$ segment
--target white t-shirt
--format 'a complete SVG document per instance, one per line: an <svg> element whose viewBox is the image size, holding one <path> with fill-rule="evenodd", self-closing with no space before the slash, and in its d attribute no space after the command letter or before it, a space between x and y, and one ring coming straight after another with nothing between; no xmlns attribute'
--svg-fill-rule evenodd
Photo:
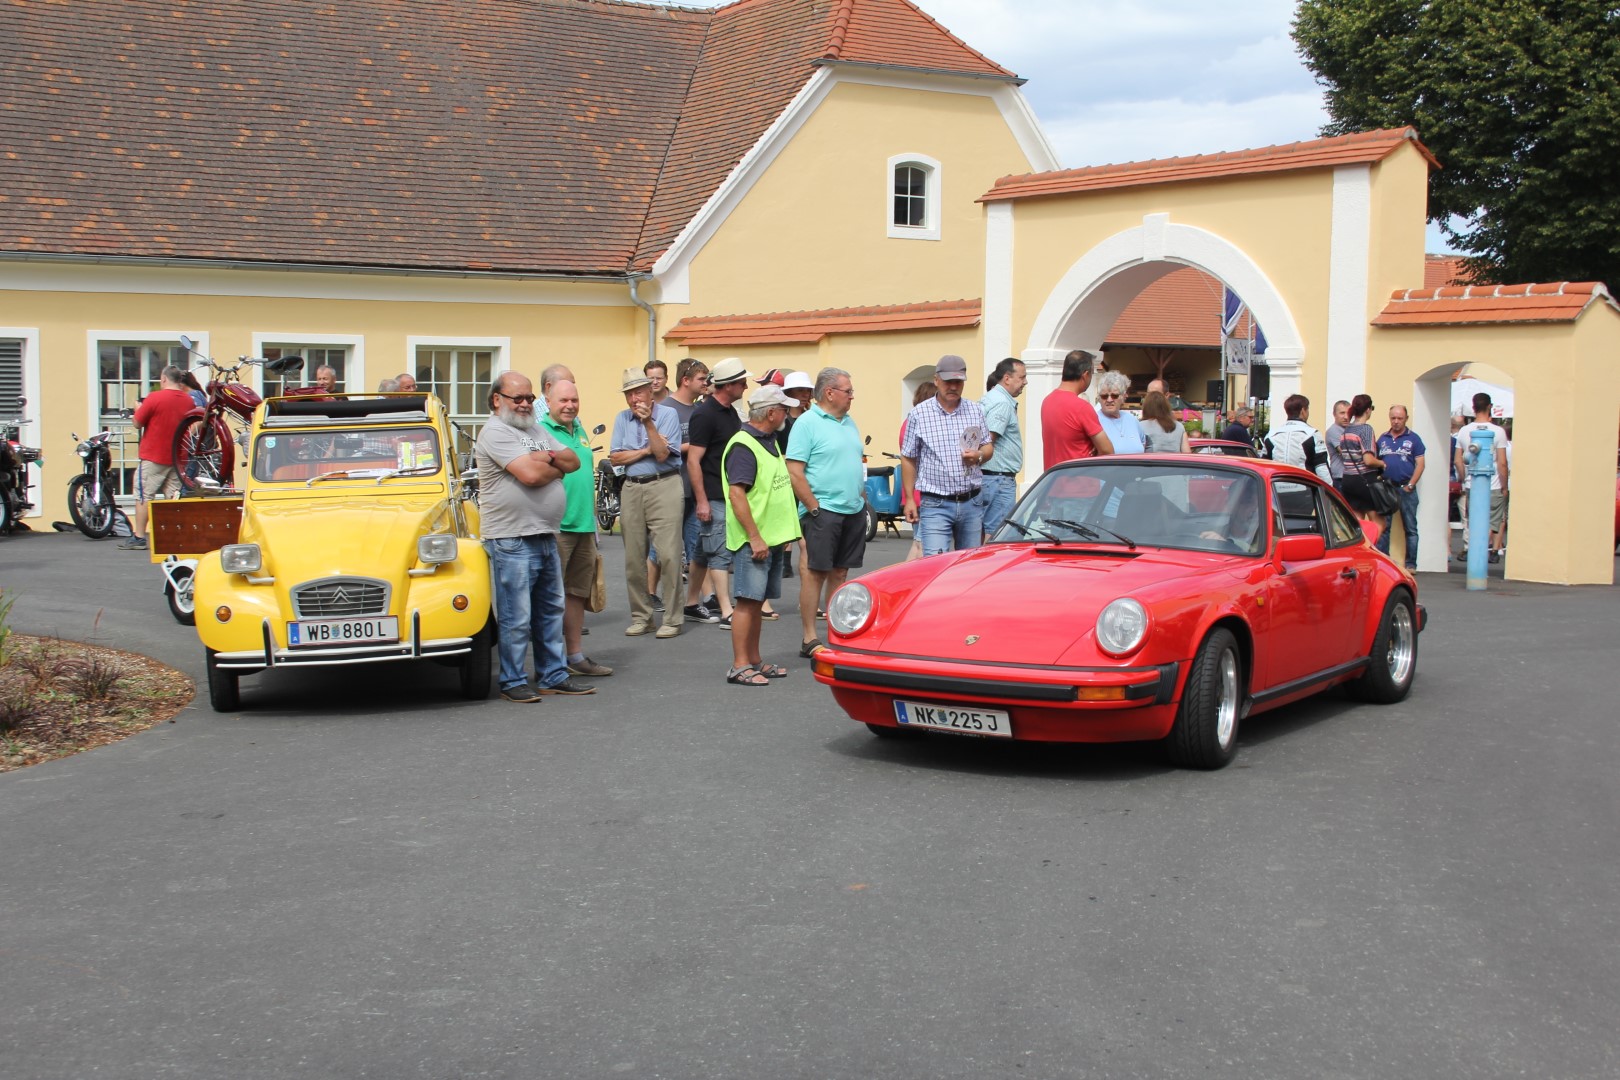
<svg viewBox="0 0 1620 1080"><path fill-rule="evenodd" d="M1494 466L1494 452L1499 449L1504 450L1508 455L1509 465L1511 469L1511 445L1504 429L1497 424L1473 422L1465 425L1457 432L1457 444L1464 452L1464 464L1467 465L1467 448L1473 444L1471 433L1476 430L1488 431L1493 435L1491 447ZM1503 491L1500 471L1493 468L1493 472L1490 487L1490 491ZM1465 469L1465 485L1467 474Z"/></svg>

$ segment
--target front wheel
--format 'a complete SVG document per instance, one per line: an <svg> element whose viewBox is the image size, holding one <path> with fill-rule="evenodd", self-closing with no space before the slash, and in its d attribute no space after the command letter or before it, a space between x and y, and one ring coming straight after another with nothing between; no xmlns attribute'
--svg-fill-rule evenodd
<svg viewBox="0 0 1620 1080"><path fill-rule="evenodd" d="M486 700L490 695L494 638L491 623L487 623L473 638L470 652L463 659L458 668L461 696L467 700Z"/></svg>
<svg viewBox="0 0 1620 1080"><path fill-rule="evenodd" d="M9 533L16 523L16 515L12 508L9 493L0 492L0 535Z"/></svg>
<svg viewBox="0 0 1620 1080"><path fill-rule="evenodd" d="M1406 592L1394 593L1386 604L1375 639L1367 670L1351 684L1351 691L1362 700L1382 704L1392 704L1403 700L1409 693L1415 673L1418 642L1417 625L1413 601Z"/></svg>
<svg viewBox="0 0 1620 1080"><path fill-rule="evenodd" d="M869 543L875 539L879 526L877 514L868 500L863 504L865 521L865 540Z"/></svg>
<svg viewBox="0 0 1620 1080"><path fill-rule="evenodd" d="M601 531L605 533L611 531L620 513L620 497L613 489L611 483L599 483L596 500L596 518Z"/></svg>
<svg viewBox="0 0 1620 1080"><path fill-rule="evenodd" d="M1242 665L1236 638L1225 627L1217 627L1201 644L1191 666L1179 711L1166 742L1169 757L1174 764L1184 767L1211 770L1226 766L1235 757L1237 732L1243 693Z"/></svg>
<svg viewBox="0 0 1620 1080"><path fill-rule="evenodd" d="M204 415L187 416L177 429L173 446L174 463L182 486L188 492L197 489L199 477L205 477L222 485L229 483L234 466L233 444L229 432L220 421L211 419Z"/></svg>
<svg viewBox="0 0 1620 1080"><path fill-rule="evenodd" d="M194 571L188 566L178 566L172 572L172 583L165 589L172 616L182 625L195 626Z"/></svg>
<svg viewBox="0 0 1620 1080"><path fill-rule="evenodd" d="M85 536L98 540L110 535L114 528L116 506L110 484L104 478L101 483L99 495L93 488L90 476L82 475L75 478L70 484L68 496L70 514L75 524Z"/></svg>
<svg viewBox="0 0 1620 1080"><path fill-rule="evenodd" d="M224 670L218 667L215 650L207 649L206 662L209 695L212 708L217 712L234 712L240 708L239 675L234 671Z"/></svg>

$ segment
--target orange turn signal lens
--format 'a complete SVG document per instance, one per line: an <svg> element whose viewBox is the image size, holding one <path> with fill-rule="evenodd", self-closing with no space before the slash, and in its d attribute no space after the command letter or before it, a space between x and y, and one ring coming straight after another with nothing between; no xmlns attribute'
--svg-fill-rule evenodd
<svg viewBox="0 0 1620 1080"><path fill-rule="evenodd" d="M815 674L823 677L830 678L834 677L835 671L835 666L831 660L823 660L818 658L813 660L813 670Z"/></svg>
<svg viewBox="0 0 1620 1080"><path fill-rule="evenodd" d="M1126 699L1127 686L1099 686L1097 687L1077 687L1077 701L1122 701Z"/></svg>
<svg viewBox="0 0 1620 1080"><path fill-rule="evenodd" d="M217 607L214 613L216 620L222 623L228 622L232 616L231 610L228 606L222 605Z"/></svg>
<svg viewBox="0 0 1620 1080"><path fill-rule="evenodd" d="M464 611L468 608L469 600L467 596L459 594L452 598L452 606L457 611Z"/></svg>

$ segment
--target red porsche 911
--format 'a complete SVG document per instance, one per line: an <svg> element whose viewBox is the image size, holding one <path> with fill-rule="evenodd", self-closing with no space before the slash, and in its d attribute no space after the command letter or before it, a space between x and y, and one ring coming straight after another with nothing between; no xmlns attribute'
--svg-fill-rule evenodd
<svg viewBox="0 0 1620 1080"><path fill-rule="evenodd" d="M928 731L980 737L1073 742L1162 740L1172 760L1186 767L1217 769L1233 759L1241 720L1345 682L1364 700L1392 704L1411 688L1425 616L1412 575L1377 551L1340 495L1304 471L1260 459L1162 454L1092 458L1053 467L1026 493L1003 528L983 547L886 567L843 585L828 604L828 646L814 656L814 673L848 715L882 736Z"/></svg>

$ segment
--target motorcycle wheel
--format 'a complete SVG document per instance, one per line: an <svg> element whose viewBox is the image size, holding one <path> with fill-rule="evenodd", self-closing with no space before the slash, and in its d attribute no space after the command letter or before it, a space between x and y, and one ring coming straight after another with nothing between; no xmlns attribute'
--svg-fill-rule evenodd
<svg viewBox="0 0 1620 1080"><path fill-rule="evenodd" d="M596 518L602 532L611 532L620 512L620 497L610 489L603 489L598 492L596 503Z"/></svg>
<svg viewBox="0 0 1620 1080"><path fill-rule="evenodd" d="M15 525L16 516L11 506L9 494L0 492L0 534L8 534Z"/></svg>
<svg viewBox="0 0 1620 1080"><path fill-rule="evenodd" d="M110 485L104 478L101 489L99 502L94 499L89 476L80 475L71 481L68 494L69 511L73 522L86 537L99 539L110 535L114 528L116 506Z"/></svg>
<svg viewBox="0 0 1620 1080"><path fill-rule="evenodd" d="M191 568L182 566L174 569L172 575L175 582L166 588L166 594L171 613L180 625L195 626L194 576Z"/></svg>
<svg viewBox="0 0 1620 1080"><path fill-rule="evenodd" d="M177 429L173 446L175 464L183 489L190 493L198 488L197 477L203 476L222 484L228 484L234 463L229 432L221 430L221 425L203 416L186 417Z"/></svg>

